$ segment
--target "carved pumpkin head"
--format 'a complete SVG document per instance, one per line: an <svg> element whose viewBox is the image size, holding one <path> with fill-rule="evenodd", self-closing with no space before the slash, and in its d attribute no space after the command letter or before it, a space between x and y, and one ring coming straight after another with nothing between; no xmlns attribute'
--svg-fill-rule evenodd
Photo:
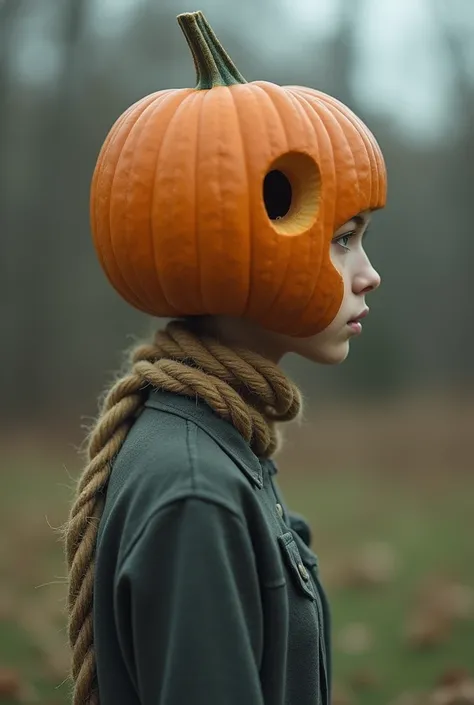
<svg viewBox="0 0 474 705"><path fill-rule="evenodd" d="M324 329L335 318L343 298L343 281L330 260L330 243L336 229L360 211L384 207L386 196L386 169L376 139L356 115L340 102L314 89L296 86L282 87L265 81L245 82L200 12L177 16L193 55L198 78L196 88L163 90L143 98L128 109L113 126L101 150L94 173L91 192L91 226L99 261L113 286L128 303L149 314L164 317L190 315L223 314L246 317L271 330L294 336L310 336Z"/></svg>

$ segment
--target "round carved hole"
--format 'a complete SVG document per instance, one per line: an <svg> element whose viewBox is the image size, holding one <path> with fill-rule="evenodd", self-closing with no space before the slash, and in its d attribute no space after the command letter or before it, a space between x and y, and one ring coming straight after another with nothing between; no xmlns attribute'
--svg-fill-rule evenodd
<svg viewBox="0 0 474 705"><path fill-rule="evenodd" d="M315 160L307 153L299 152L289 152L282 155L272 162L263 180L262 191L263 204L267 215L274 230L283 235L299 235L305 232L314 224L319 211L321 192L321 181L319 167Z"/></svg>
<svg viewBox="0 0 474 705"><path fill-rule="evenodd" d="M287 215L290 209L292 200L292 189L291 184L287 176L281 170L275 169L269 172L265 177L263 187L263 195L265 207L270 220L274 220L279 219Z"/></svg>

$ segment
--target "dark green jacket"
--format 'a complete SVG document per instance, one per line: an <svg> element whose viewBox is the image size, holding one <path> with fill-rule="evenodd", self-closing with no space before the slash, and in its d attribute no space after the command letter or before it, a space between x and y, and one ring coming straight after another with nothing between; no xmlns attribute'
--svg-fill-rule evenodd
<svg viewBox="0 0 474 705"><path fill-rule="evenodd" d="M94 636L101 705L328 705L330 675L329 616L326 598L318 579L317 559L309 547L309 528L303 519L288 513L275 482L273 461L259 460L235 428L217 416L204 402L164 392L152 392L142 414L133 426L115 462L107 493L105 509L99 528L94 589Z"/></svg>

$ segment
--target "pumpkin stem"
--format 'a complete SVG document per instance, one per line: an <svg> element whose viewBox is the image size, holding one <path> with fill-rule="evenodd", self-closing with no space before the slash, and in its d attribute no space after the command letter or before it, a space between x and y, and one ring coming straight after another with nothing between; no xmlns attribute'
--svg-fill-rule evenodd
<svg viewBox="0 0 474 705"><path fill-rule="evenodd" d="M184 13L177 16L177 20L184 34L193 56L197 77L196 89L201 90L210 89L217 86L227 86L246 83L245 78L240 73L219 41L202 13L198 11L191 13Z"/></svg>

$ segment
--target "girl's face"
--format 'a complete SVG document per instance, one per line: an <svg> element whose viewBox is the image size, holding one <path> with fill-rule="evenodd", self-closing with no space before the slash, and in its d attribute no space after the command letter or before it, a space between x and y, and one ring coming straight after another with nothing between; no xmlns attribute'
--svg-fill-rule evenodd
<svg viewBox="0 0 474 705"><path fill-rule="evenodd" d="M354 322L358 317L367 313L366 295L379 287L381 282L380 276L372 266L364 249L364 239L371 215L369 210L355 216L341 227L334 235L331 246L331 260L344 279L344 297L338 314L329 326L321 332L311 337L302 339L288 338L288 352L294 352L309 360L325 364L338 364L344 361L348 355L350 340L362 332L362 324Z"/></svg>

